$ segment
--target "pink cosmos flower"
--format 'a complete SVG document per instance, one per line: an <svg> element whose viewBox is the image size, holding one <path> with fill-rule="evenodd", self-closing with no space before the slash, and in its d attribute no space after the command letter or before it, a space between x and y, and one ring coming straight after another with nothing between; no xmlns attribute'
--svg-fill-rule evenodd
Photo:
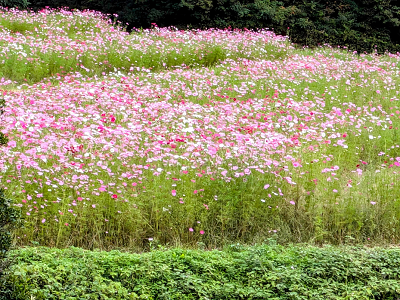
<svg viewBox="0 0 400 300"><path fill-rule="evenodd" d="M8 142L8 146L11 148L17 147L15 146L17 145L15 141L12 140Z"/></svg>

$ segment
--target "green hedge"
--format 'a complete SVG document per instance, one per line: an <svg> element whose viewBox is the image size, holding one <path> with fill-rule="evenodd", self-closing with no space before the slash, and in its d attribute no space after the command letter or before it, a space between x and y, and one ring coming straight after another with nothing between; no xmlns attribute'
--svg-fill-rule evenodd
<svg viewBox="0 0 400 300"><path fill-rule="evenodd" d="M28 248L13 251L16 262L5 286L0 287L1 294L0 299L142 299L322 299L400 299L400 249L394 249L342 247L327 247L321 248L296 246L284 247L271 244L251 247L231 246L222 251L208 251L175 249L169 250L161 250L140 254L122 253L118 251L104 252L93 252L75 248L64 249Z"/></svg>
<svg viewBox="0 0 400 300"><path fill-rule="evenodd" d="M290 36L292 42L302 45L315 46L327 43L331 45L341 45L360 52L366 51L370 52L376 50L381 53L387 50L393 53L400 51L400 4L394 0L342 0L332 1L310 0L282 0L278 1L266 0L124 0L120 1L106 0L39 0L33 1L28 5L26 0L0 0L0 3L7 3L11 6L19 4L20 7L28 6L34 10L49 6L54 8L64 6L72 8L97 10L111 14L118 14L118 20L124 23L129 23L128 29L144 27L150 27L153 22L160 26L176 26L180 28L208 28L212 27L225 28L273 28L276 33Z"/></svg>

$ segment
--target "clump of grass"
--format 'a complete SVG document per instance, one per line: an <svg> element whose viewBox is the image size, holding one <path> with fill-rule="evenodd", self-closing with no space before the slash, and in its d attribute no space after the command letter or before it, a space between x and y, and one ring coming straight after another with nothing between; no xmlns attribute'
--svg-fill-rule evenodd
<svg viewBox="0 0 400 300"><path fill-rule="evenodd" d="M19 33L24 35L28 33L31 33L35 32L35 27L36 29L38 28L40 24L39 22L31 23L27 23L19 21L12 21L8 19L4 18L0 18L0 28L2 28L8 30L13 34Z"/></svg>

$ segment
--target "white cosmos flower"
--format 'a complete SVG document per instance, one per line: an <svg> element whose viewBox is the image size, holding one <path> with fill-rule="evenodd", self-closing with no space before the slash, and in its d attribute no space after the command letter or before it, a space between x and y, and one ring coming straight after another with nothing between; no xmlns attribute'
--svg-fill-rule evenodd
<svg viewBox="0 0 400 300"><path fill-rule="evenodd" d="M194 132L194 128L193 127L190 127L182 129L183 132Z"/></svg>

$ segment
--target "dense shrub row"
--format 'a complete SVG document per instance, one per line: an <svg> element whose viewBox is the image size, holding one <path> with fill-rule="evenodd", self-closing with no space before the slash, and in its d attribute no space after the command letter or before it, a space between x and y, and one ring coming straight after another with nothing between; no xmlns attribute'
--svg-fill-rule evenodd
<svg viewBox="0 0 400 300"><path fill-rule="evenodd" d="M348 47L359 52L377 50L381 52L388 50L392 52L400 51L400 20L400 7L396 5L397 1L385 0L355 0L322 1L284 0L279 1L263 0L221 0L217 1L209 0L127 0L121 1L101 0L39 0L30 2L29 7L36 10L46 6L55 7L66 6L72 8L98 10L107 13L119 15L119 20L125 23L129 23L128 29L135 27L150 27L152 23L156 23L160 26L168 26L172 25L182 28L199 28L212 27L225 28L230 26L234 28L273 28L277 34L289 35L292 41L301 45L315 46L326 43ZM3 4L16 5L22 7L27 6L27 0L1 0Z"/></svg>
<svg viewBox="0 0 400 300"><path fill-rule="evenodd" d="M64 249L34 248L24 248L11 253L17 260L5 286L0 288L2 299L157 299L325 299L397 299L400 294L400 249L337 248L333 247L318 248L312 247L284 247L271 244L252 247L231 246L222 251L200 251L176 249L168 250L159 250L142 254L130 254L117 251L107 252L93 252L75 248Z"/></svg>

